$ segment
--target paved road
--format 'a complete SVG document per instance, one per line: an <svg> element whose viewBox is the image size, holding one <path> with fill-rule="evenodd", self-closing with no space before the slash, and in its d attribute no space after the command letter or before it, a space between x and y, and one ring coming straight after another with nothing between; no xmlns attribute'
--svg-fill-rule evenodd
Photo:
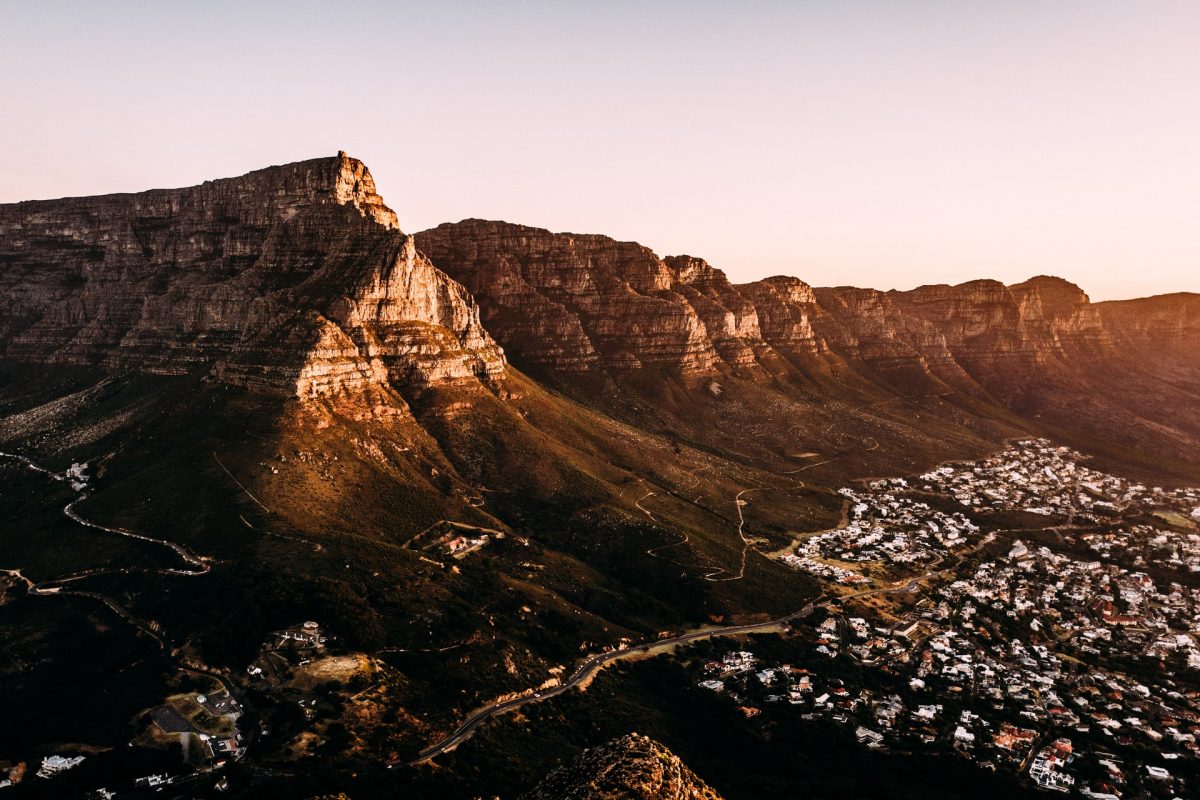
<svg viewBox="0 0 1200 800"><path fill-rule="evenodd" d="M78 498L67 505L63 510L65 515L78 524L98 530L159 545L170 549L174 552L186 563L191 565L192 569L183 569L173 568L161 570L165 573L179 575L199 575L208 572L211 567L205 560L191 552L188 548L175 542L136 533L125 529L109 527L89 521L78 514L74 509L75 504L87 496L81 493Z"/></svg>
<svg viewBox="0 0 1200 800"><path fill-rule="evenodd" d="M472 713L447 737L421 751L407 764L414 765L425 763L453 749L471 736L484 723L493 718L528 704L544 701L578 687L604 667L615 661L631 658L655 648L681 644L707 638L733 636L769 630L808 616L817 608L827 608L835 600L842 601L876 595L915 592L920 582L946 571L938 569L909 579L902 584L844 595L822 602L813 601L794 613L764 622L713 629L704 629L637 645L623 650L606 651L589 657L582 662L568 679L559 685L488 705ZM397 759L387 765L393 767L404 762Z"/></svg>
<svg viewBox="0 0 1200 800"><path fill-rule="evenodd" d="M795 613L765 622L753 622L749 625L739 625L685 633L666 639L660 639L621 650L610 650L588 657L562 684L485 706L468 717L446 738L418 753L410 764L421 764L452 750L470 737L479 726L492 718L531 703L537 703L571 690L613 662L643 654L648 650L718 636L736 636L740 634L768 630L812 613L817 603L810 603ZM397 760L388 766L403 763Z"/></svg>
<svg viewBox="0 0 1200 800"><path fill-rule="evenodd" d="M169 548L192 569L162 569L163 573L179 575L200 575L209 571L211 567L207 560L197 555L186 547L175 542L138 533L125 529L106 526L91 521L81 516L74 508L76 504L87 497L85 482L74 486L76 497L63 508L64 515L80 525L104 532L122 536ZM60 482L68 482L68 475L54 472L38 464L27 456L0 451L0 458L8 458L21 462L29 469L42 474L53 480Z"/></svg>
<svg viewBox="0 0 1200 800"><path fill-rule="evenodd" d="M568 679L559 685L486 706L467 717L451 735L422 751L409 763L413 765L423 763L451 750L471 736L480 725L497 716L527 704L543 701L577 687L612 662L637 656L652 649L686 643L706 638L742 635L771 629L807 616L820 605L815 600L797 612L768 621L715 629L704 629L645 643L622 650L607 651L589 657L582 662ZM403 762L395 761L389 767Z"/></svg>

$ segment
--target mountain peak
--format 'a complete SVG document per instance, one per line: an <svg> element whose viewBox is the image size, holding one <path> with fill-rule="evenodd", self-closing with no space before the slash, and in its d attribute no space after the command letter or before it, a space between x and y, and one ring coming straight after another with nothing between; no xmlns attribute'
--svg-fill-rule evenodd
<svg viewBox="0 0 1200 800"><path fill-rule="evenodd" d="M205 182L204 187L222 187L238 192L248 192L260 198L290 199L297 203L326 202L331 200L341 205L354 207L362 215L389 229L400 231L397 215L385 204L365 163L348 155L345 151L338 151L337 156L317 158L259 169L237 177Z"/></svg>
<svg viewBox="0 0 1200 800"><path fill-rule="evenodd" d="M377 193L374 181L369 170L363 162L349 156L343 151L339 151L335 158L337 171L334 186L334 195L338 202L356 207L364 216L370 217L385 227L396 230L400 229L397 216L384 202L382 197Z"/></svg>
<svg viewBox="0 0 1200 800"><path fill-rule="evenodd" d="M9 314L0 321L0 354L22 361L109 365L174 375L210 368L226 382L287 394L316 395L385 383L414 390L437 384L495 380L503 371L503 357L479 324L477 307L464 290L421 257L375 189L375 182L364 163L340 151L338 155L279 165L186 188L0 205L0 288L9 302Z"/></svg>
<svg viewBox="0 0 1200 800"><path fill-rule="evenodd" d="M1017 302L1027 306L1036 302L1047 315L1067 315L1090 303L1090 299L1081 287L1069 281L1055 276L1040 275L1008 287Z"/></svg>

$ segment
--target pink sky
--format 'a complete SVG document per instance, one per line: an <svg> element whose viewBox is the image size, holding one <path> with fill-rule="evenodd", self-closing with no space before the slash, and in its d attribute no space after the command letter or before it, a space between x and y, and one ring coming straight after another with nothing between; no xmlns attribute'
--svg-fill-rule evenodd
<svg viewBox="0 0 1200 800"><path fill-rule="evenodd" d="M705 257L739 281L785 272L819 285L851 284L890 288L991 277L1011 282L1044 273L1066 276L1101 300L1200 288L1200 5L1192 2L579 2L305 3L7 3L0 35L1 146L8 157L0 202L184 185L344 149L367 162L406 231L473 216L638 240L662 254L687 253Z"/></svg>

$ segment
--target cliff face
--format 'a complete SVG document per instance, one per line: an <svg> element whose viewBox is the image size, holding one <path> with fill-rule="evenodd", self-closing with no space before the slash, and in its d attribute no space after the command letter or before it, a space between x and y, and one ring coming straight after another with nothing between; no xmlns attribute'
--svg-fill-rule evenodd
<svg viewBox="0 0 1200 800"><path fill-rule="evenodd" d="M759 333L762 339L782 353L800 357L815 354L827 349L824 341L815 331L814 322L821 313L812 287L797 278L775 277L737 288L752 304L759 322Z"/></svg>
<svg viewBox="0 0 1200 800"><path fill-rule="evenodd" d="M1179 352L1200 357L1200 294L1177 293L1133 300L1104 302L1096 304L1101 323L1118 347L1129 347L1139 349L1154 349L1163 352Z"/></svg>
<svg viewBox="0 0 1200 800"><path fill-rule="evenodd" d="M669 256L663 259L671 274L671 288L691 310L702 325L708 343L723 361L735 367L746 368L755 366L764 345L758 311L752 300L737 291L722 272L701 259L688 256Z"/></svg>
<svg viewBox="0 0 1200 800"><path fill-rule="evenodd" d="M918 374L971 391L1011 370L1061 361L1118 357L1123 328L1140 329L1135 315L1123 314L1114 306L1105 317L1080 288L1058 278L1040 277L1012 286L987 280L893 292L843 287L814 290L797 278L777 277L734 287L720 270L691 255L659 258L645 247L600 236L563 234L505 223L469 220L416 234L418 247L481 300L485 325L498 337L518 365L535 372L570 373L664 368L683 376L712 374L728 367L751 375L776 372L779 355L801 370L819 369L835 360L863 363L887 373ZM1195 335L1185 322L1167 332L1186 339Z"/></svg>
<svg viewBox="0 0 1200 800"><path fill-rule="evenodd" d="M821 314L816 315L816 329L832 349L847 358L882 370L916 365L931 376L957 389L985 388L1001 397L1022 386L1093 382L1097 388L1123 370L1138 369L1146 376L1155 371L1184 369L1200 355L1200 296L1187 294L1094 304L1078 286L1058 278L1040 276L1009 287L994 281L974 281L954 286L927 286L906 292L886 292L848 288L816 290Z"/></svg>
<svg viewBox="0 0 1200 800"><path fill-rule="evenodd" d="M503 344L516 365L532 373L564 375L593 372L614 376L647 369L687 378L713 375L726 369L759 376L778 371L779 356L807 360L828 350L813 328L813 316L819 312L811 288L796 278L776 278L746 286L733 286L721 270L692 255L660 258L644 246L593 235L562 234L501 222L468 220L444 225L416 234L418 248L480 299L485 325Z"/></svg>
<svg viewBox="0 0 1200 800"><path fill-rule="evenodd" d="M273 395L311 397L384 388L407 396L444 385L501 390L506 351L516 365L538 377L550 376L581 400L634 374L720 388L718 379L737 377L777 389L793 380L836 396L883 390L901 397L965 395L1036 419L1046 412L1074 424L1070 408L1091 407L1097 420L1137 419L1152 394L1159 417L1143 424L1146 437L1163 421L1185 432L1183 449L1200 441L1193 394L1200 390L1200 296L1179 295L1094 305L1078 286L1044 276L1011 286L987 280L890 292L844 287L815 289L790 276L733 286L720 270L692 255L661 258L644 246L595 235L558 234L510 223L469 220L406 236L362 163L341 154L182 189L0 205L0 359L174 374L202 374Z"/></svg>
<svg viewBox="0 0 1200 800"><path fill-rule="evenodd" d="M1109 336L1103 328L1098 311L1079 287L1057 278L1037 277L1023 283L1007 286L995 281L974 281L956 286L927 286L903 293L893 293L905 314L932 323L955 357L976 362L983 360L995 366L1010 362L1044 362L1057 358L1112 355Z"/></svg>
<svg viewBox="0 0 1200 800"><path fill-rule="evenodd" d="M416 235L417 247L480 299L486 327L504 343L515 363L532 372L576 373L597 370L664 368L689 375L709 372L719 358L699 313L688 301L684 291L703 305L709 318L728 322L728 343L736 341L738 330L754 324L712 298L722 290L712 283L705 284L705 270L680 264L689 282L683 285L672 268L644 246L592 235L554 234L544 230L499 222L471 220L435 228ZM712 280L728 285L723 276L713 271Z"/></svg>
<svg viewBox="0 0 1200 800"><path fill-rule="evenodd" d="M0 319L0 356L14 361L83 364L173 374L209 370L228 382L280 394L310 396L380 384L416 389L450 382L499 381L505 368L502 353L483 329L472 297L418 254L379 195L364 164L343 155L276 167L183 189L0 205L0 286L8 305Z"/></svg>
<svg viewBox="0 0 1200 800"><path fill-rule="evenodd" d="M570 391L580 374L599 374L616 383L637 373L686 379L737 376L779 389L780 379L846 399L857 393L889 392L897 400L952 397L969 412L1011 419L1014 414L1058 437L1074 430L1087 440L1109 436L1121 448L1167 447L1185 461L1200 439L1200 296L1180 295L1121 303L1093 304L1079 287L1057 278L1040 276L1012 286L989 280L922 287L906 292L839 287L814 289L796 278L779 277L733 286L721 271L690 255L660 258L644 247L599 236L561 234L504 223L470 220L417 234L417 246L478 297L486 326L503 344L517 366L538 375L551 374ZM591 388L573 393L587 402Z"/></svg>
<svg viewBox="0 0 1200 800"><path fill-rule="evenodd" d="M552 773L532 791L523 796L522 800L720 800L721 796L695 775L680 759L664 746L647 737L632 733L618 739L584 751L570 764Z"/></svg>

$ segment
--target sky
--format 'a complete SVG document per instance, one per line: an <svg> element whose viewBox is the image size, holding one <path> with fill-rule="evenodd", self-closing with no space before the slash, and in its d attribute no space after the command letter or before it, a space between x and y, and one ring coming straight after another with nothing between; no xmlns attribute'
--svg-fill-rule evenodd
<svg viewBox="0 0 1200 800"><path fill-rule="evenodd" d="M660 253L701 255L738 282L787 273L817 285L855 285L889 289L990 277L1013 283L1041 273L1063 276L1104 300L1200 288L1200 3L1090 0L976 2L693 0L510 2L75 2L0 0L0 151L6 155L0 202L180 186L343 150L365 161L406 232L473 216L638 241Z"/></svg>

